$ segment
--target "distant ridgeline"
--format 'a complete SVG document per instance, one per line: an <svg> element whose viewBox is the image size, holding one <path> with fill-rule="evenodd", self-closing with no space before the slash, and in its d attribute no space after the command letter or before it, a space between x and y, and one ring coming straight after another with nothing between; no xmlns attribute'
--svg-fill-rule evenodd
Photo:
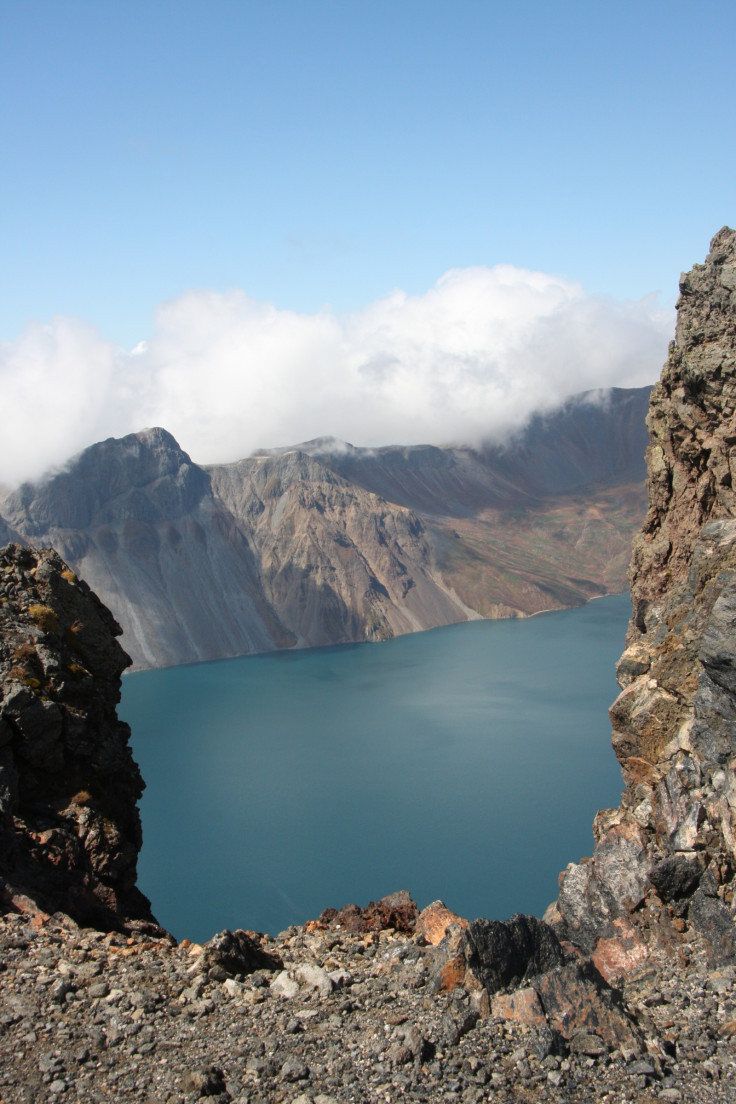
<svg viewBox="0 0 736 1104"><path fill-rule="evenodd" d="M577 396L551 415L537 417L510 445L479 448L396 447L361 449L324 437L292 448L264 451L232 464L197 467L167 431L157 428L93 445L47 482L24 485L0 502L0 541L53 547L102 598L124 629L123 644L137 667L169 665L280 648L379 639L469 619L517 616L583 604L588 598L624 589L632 537L645 515L645 418L650 388Z"/></svg>

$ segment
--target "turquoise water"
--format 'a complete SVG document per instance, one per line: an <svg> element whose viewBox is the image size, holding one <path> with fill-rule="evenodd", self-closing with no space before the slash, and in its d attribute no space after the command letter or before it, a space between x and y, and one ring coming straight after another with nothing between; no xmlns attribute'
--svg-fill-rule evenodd
<svg viewBox="0 0 736 1104"><path fill-rule="evenodd" d="M276 932L350 902L362 904L398 889L407 888L421 907L438 897L459 914L503 919L518 911L540 914L556 895L558 871L592 850L592 820L597 809L618 804L622 785L611 745L607 709L617 693L613 666L621 652L631 603L626 595L596 601L580 609L518 620L467 623L384 642L276 653L132 674L124 678L121 716L131 724L133 751L148 785L141 804L144 834L138 881L160 922L180 938L203 940L224 927Z"/></svg>

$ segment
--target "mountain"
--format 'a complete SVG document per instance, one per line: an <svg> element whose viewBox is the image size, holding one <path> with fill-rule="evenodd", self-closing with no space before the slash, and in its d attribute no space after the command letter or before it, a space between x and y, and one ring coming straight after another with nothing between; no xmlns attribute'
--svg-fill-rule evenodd
<svg viewBox="0 0 736 1104"><path fill-rule="evenodd" d="M1 502L0 537L53 546L104 599L124 628L124 643L137 667L168 665L278 648L380 639L476 617L518 616L582 603L591 597L624 588L630 539L644 512L643 454L648 388L577 397L548 417L538 417L507 445L477 449L424 447L362 449L328 439L261 453L232 464L198 467L164 429L153 429L92 445L56 475L39 484L25 484Z"/></svg>
<svg viewBox="0 0 736 1104"><path fill-rule="evenodd" d="M106 602L125 628L125 644L139 667L165 665L282 646L295 641L265 602L259 584L258 568L247 540L212 494L209 476L195 465L165 430L155 429L90 446L63 472L38 486L24 485L6 501L6 518L25 541L53 546Z"/></svg>

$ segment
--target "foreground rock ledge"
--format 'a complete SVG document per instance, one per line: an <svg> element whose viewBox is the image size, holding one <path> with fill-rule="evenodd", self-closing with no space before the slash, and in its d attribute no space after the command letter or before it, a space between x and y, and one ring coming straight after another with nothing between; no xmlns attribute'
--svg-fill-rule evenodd
<svg viewBox="0 0 736 1104"><path fill-rule="evenodd" d="M695 948L687 968L676 963L627 979L621 994L613 994L589 965L566 964L525 980L521 988L497 991L484 1011L470 982L444 991L435 984L445 951L420 936L388 929L357 932L322 925L310 931L294 928L273 939L243 932L221 933L204 947L141 935L105 934L53 918L36 925L17 912L0 919L1 980L0 999L0 1097L9 1103L135 1101L145 1104L190 1104L201 1099L242 1104L346 1104L350 1102L505 1102L568 1101L572 1104L652 1104L653 1100L731 1104L736 1090L736 973L732 965L708 972L697 967ZM586 1008L586 987L605 996L597 1012L565 1035L568 1007ZM607 1032L624 1029L617 1042Z"/></svg>

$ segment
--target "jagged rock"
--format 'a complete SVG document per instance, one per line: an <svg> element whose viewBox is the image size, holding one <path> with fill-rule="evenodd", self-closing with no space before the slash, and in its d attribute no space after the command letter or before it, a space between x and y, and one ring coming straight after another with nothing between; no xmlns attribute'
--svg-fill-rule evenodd
<svg viewBox="0 0 736 1104"><path fill-rule="evenodd" d="M650 872L650 879L655 888L664 901L672 901L692 895L700 880L703 870L701 862L697 854L693 853L678 853L663 860Z"/></svg>
<svg viewBox="0 0 736 1104"><path fill-rule="evenodd" d="M468 988L483 988L491 995L502 989L520 987L527 979L560 965L566 960L557 938L549 926L535 917L518 914L505 922L477 918L464 928L459 924L451 925L433 956L432 973L434 990L444 991L461 986Z"/></svg>
<svg viewBox="0 0 736 1104"><path fill-rule="evenodd" d="M606 983L589 960L560 966L535 979L534 986L550 1026L568 1039L582 1032L598 1036L610 1050L621 1045L638 1051L642 1048L641 1035L634 1020L625 1010L620 994Z"/></svg>
<svg viewBox="0 0 736 1104"><path fill-rule="evenodd" d="M599 937L595 943L595 948L590 959L602 977L611 985L615 985L642 965L649 958L649 951L646 944L629 921L622 917L618 917L611 923L612 935Z"/></svg>
<svg viewBox="0 0 736 1104"><path fill-rule="evenodd" d="M454 913L446 907L442 901L438 900L431 903L423 909L417 918L415 928L415 934L422 937L436 947L445 936L449 927L454 924L458 924L463 928L467 927L468 922Z"/></svg>
<svg viewBox="0 0 736 1104"><path fill-rule="evenodd" d="M379 931L390 928L412 934L419 911L415 903L408 892L402 890L370 903L364 907L350 904L339 910L326 908L315 923L313 927L328 927L356 933L362 932Z"/></svg>
<svg viewBox="0 0 736 1104"><path fill-rule="evenodd" d="M649 514L634 546L631 573L633 615L618 672L622 692L611 708L614 749L621 764L626 788L621 807L596 818L593 859L570 865L562 876L559 897L546 916L562 937L594 956L604 970L633 970L642 959L641 947L651 956L669 955L689 938L715 964L734 954L734 900L736 860L736 494L732 478L736 468L736 232L725 227L714 237L707 260L681 279L676 338L650 402L648 464ZM626 930L630 954L621 942L621 930Z"/></svg>
<svg viewBox="0 0 736 1104"><path fill-rule="evenodd" d="M128 745L129 728L117 719L121 672L131 662L115 639L122 630L85 583L80 582L55 552L11 545L0 552L0 905L45 913L64 912L79 922L109 928L136 921L153 922L148 902L134 885L141 834L137 803L144 786Z"/></svg>
<svg viewBox="0 0 736 1104"><path fill-rule="evenodd" d="M519 914L504 922L478 919L471 922L465 934L468 967L478 978L490 994L500 989L519 985L532 976L544 973L564 962L564 955L557 938L549 926L535 917Z"/></svg>
<svg viewBox="0 0 736 1104"><path fill-rule="evenodd" d="M713 872L709 870L690 900L688 911L688 920L701 937L706 946L708 959L711 966L731 964L736 957L736 930L734 923L733 911L718 896L718 888Z"/></svg>
<svg viewBox="0 0 736 1104"><path fill-rule="evenodd" d="M205 944L203 950L203 968L217 980L224 981L226 977L242 977L259 970L275 971L283 969L283 963L280 958L264 950L261 945L256 934L240 930L232 931L224 929Z"/></svg>

